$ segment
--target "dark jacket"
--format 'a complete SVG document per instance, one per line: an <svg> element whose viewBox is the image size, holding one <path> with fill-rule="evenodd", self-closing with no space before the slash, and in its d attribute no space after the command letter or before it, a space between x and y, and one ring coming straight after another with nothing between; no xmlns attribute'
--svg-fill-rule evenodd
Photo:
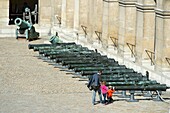
<svg viewBox="0 0 170 113"><path fill-rule="evenodd" d="M100 87L100 83L101 79L100 75L98 73L94 74L94 75L90 77L87 87L89 88L93 85L92 84L97 87Z"/></svg>

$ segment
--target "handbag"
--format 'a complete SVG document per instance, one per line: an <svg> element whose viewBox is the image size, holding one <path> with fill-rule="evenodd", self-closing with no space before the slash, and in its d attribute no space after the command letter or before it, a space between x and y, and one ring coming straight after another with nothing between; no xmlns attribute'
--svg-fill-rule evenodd
<svg viewBox="0 0 170 113"><path fill-rule="evenodd" d="M99 86L95 86L95 82L94 81L91 85L91 89L90 87L91 90L95 90L95 91L99 89L101 87Z"/></svg>

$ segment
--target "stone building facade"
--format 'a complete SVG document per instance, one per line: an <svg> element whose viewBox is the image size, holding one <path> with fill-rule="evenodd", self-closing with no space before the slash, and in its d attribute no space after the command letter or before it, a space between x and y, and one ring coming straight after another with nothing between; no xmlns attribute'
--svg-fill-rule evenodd
<svg viewBox="0 0 170 113"><path fill-rule="evenodd" d="M150 78L155 79L162 83L170 84L170 39L169 35L170 27L170 0L47 0L34 0L34 3L38 3L38 21L35 25L36 29L40 32L41 38L48 36L50 32L52 34L57 31L63 37L67 40L75 41L81 43L89 47L97 49L102 53L114 58L120 62L118 63L124 64L128 67L133 69L144 74L148 70L150 73ZM20 11L19 6L22 4L23 0L4 0L0 0L0 7L1 11L0 16L0 37L15 37L15 33L16 25L9 25L10 16L14 11L16 15L16 13ZM32 8L34 4L32 0L24 0L24 1L29 2Z"/></svg>

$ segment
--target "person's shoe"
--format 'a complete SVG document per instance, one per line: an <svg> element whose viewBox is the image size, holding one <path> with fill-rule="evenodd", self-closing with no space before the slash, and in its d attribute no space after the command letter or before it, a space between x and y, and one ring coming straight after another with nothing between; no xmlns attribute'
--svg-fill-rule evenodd
<svg viewBox="0 0 170 113"><path fill-rule="evenodd" d="M92 103L92 105L96 105L96 103Z"/></svg>

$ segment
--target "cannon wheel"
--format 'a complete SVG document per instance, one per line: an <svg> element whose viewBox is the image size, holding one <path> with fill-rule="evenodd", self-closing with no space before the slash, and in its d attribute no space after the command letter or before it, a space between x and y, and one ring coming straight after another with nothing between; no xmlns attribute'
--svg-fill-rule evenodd
<svg viewBox="0 0 170 113"><path fill-rule="evenodd" d="M16 39L18 39L18 35L19 29L16 29Z"/></svg>
<svg viewBox="0 0 170 113"><path fill-rule="evenodd" d="M29 30L27 29L26 28L25 33L26 40L29 40Z"/></svg>

